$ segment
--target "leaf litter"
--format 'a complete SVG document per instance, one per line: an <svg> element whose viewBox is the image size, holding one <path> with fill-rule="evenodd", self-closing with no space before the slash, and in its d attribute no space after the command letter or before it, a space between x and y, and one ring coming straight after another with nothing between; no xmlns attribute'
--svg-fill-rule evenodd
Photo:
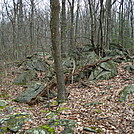
<svg viewBox="0 0 134 134"><path fill-rule="evenodd" d="M119 64L118 69L118 75L112 79L106 80L98 80L91 82L87 80L83 80L82 83L88 83L83 87L79 87L79 83L70 84L67 88L68 92L70 93L68 97L68 101L60 106L53 107L50 109L54 111L59 108L63 109L56 114L56 119L70 119L76 121L77 123L76 127L74 127L74 133L77 134L99 133L102 134L134 134L134 94L129 95L128 99L124 102L120 102L119 99L120 92L127 86L134 83L134 74L130 74L128 71L124 70L124 66L131 65L131 62L127 62ZM13 85L13 81L16 76L9 73L7 77L3 78L1 84L0 93L3 93L9 95L8 98L9 107L14 107L10 114L25 113L31 114L30 115L31 120L25 122L25 125L23 126L23 130L27 130L31 128L35 128L40 126L48 122L48 117L46 116L50 111L48 107L46 107L48 101L38 103L34 105L22 104L13 101L13 99L17 97L18 93L19 94L26 89L19 86ZM0 118L5 118L8 114L4 108L4 114L0 114ZM56 127L56 133L59 133L64 129L61 127ZM6 99L3 97L1 96L1 99ZM55 97L53 101L56 99Z"/></svg>

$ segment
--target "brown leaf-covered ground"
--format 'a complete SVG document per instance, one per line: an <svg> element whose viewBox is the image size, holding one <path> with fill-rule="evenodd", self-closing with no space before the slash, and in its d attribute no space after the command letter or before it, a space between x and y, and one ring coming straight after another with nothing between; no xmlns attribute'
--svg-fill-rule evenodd
<svg viewBox="0 0 134 134"><path fill-rule="evenodd" d="M60 111L57 116L58 119L69 119L73 120L77 122L77 126L74 128L75 134L87 134L92 132L87 132L82 129L85 127L94 127L98 128L102 131L101 134L134 134L134 127L132 127L132 123L134 120L134 94L130 94L126 102L119 102L119 94L122 89L130 84L134 84L134 76L122 68L127 65L133 64L129 62L125 62L118 65L118 75L110 80L99 80L94 82L90 82L87 80L83 81L80 83L75 83L68 86L67 89L70 93L69 97L67 102L60 106L56 107L51 107L52 111L60 108L58 107L63 107L64 110ZM8 73L7 77L3 77L0 89L0 92L8 94L11 96L7 98L9 102L9 106L13 106L14 108L11 114L22 113L26 112L30 114L31 120L28 121L23 127L24 130L39 126L46 123L48 119L45 114L49 112L49 109L46 107L47 101L43 102L30 106L27 104L20 104L11 100L15 99L22 91L26 90L22 87L13 85L12 81L17 76ZM101 104L93 105L88 105L89 103L95 101L99 102ZM57 126L56 133L58 134L63 128ZM8 113L7 114L5 108L4 113L1 118L5 117ZM5 99L4 97L0 99ZM49 100L52 101L54 100Z"/></svg>

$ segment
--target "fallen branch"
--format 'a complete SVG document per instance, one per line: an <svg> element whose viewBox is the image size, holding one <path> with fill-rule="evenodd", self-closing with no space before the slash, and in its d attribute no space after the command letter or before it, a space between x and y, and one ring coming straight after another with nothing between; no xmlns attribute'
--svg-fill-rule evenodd
<svg viewBox="0 0 134 134"><path fill-rule="evenodd" d="M122 57L117 57L106 59L101 60L89 65L86 65L80 69L75 71L73 74L69 74L66 76L65 77L65 82L67 82L70 78L70 77L78 75L82 72L92 67L95 67L99 64L103 62L105 62L118 59L124 59L125 57L126 56Z"/></svg>

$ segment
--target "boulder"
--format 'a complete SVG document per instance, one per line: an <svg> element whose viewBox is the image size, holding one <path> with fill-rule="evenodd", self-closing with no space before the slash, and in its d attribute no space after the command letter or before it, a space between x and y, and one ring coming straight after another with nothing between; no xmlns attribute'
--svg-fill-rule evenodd
<svg viewBox="0 0 134 134"><path fill-rule="evenodd" d="M132 66L125 66L124 69L128 71L130 71L128 72L134 74L134 65L130 65Z"/></svg>
<svg viewBox="0 0 134 134"><path fill-rule="evenodd" d="M125 54L123 52L118 49L113 49L115 50L107 50L105 53L106 56L111 56L112 57L119 56L123 56Z"/></svg>
<svg viewBox="0 0 134 134"><path fill-rule="evenodd" d="M36 78L37 76L36 72L31 70L28 70L21 73L21 74L17 76L18 77L14 79L14 84L19 85L25 85Z"/></svg>
<svg viewBox="0 0 134 134"><path fill-rule="evenodd" d="M125 87L120 93L120 101L122 102L126 101L126 100L128 97L128 95L133 93L134 91L134 84L132 84L130 85Z"/></svg>
<svg viewBox="0 0 134 134"><path fill-rule="evenodd" d="M89 80L106 80L111 78L117 75L117 63L116 63L113 61L106 61L108 62L103 62L97 66L97 67L93 69L89 78Z"/></svg>
<svg viewBox="0 0 134 134"><path fill-rule="evenodd" d="M63 128L65 129L59 134L74 134L74 130L73 132L72 128L68 127Z"/></svg>
<svg viewBox="0 0 134 134"><path fill-rule="evenodd" d="M10 131L15 132L19 131L22 127L24 124L25 118L13 118L7 121L7 127Z"/></svg>
<svg viewBox="0 0 134 134"><path fill-rule="evenodd" d="M71 127L75 127L76 123L74 120L64 119L62 119L57 122L58 124L58 125L71 128Z"/></svg>
<svg viewBox="0 0 134 134"><path fill-rule="evenodd" d="M47 130L40 128L33 128L35 129L27 130L25 134L50 134Z"/></svg>
<svg viewBox="0 0 134 134"><path fill-rule="evenodd" d="M24 69L27 70L33 70L40 71L44 72L46 70L45 66L46 66L45 62L39 59L33 58L27 60L22 64L24 65Z"/></svg>
<svg viewBox="0 0 134 134"><path fill-rule="evenodd" d="M40 83L36 83L36 84L30 87L25 91L18 96L15 100L16 101L22 103L28 103L32 101L34 99L44 90L45 86Z"/></svg>
<svg viewBox="0 0 134 134"><path fill-rule="evenodd" d="M92 64L97 61L99 61L99 56L94 52L90 52L86 57L88 64ZM85 60L85 59L84 58L84 60Z"/></svg>
<svg viewBox="0 0 134 134"><path fill-rule="evenodd" d="M0 107L4 107L8 105L8 102L4 100L0 100Z"/></svg>

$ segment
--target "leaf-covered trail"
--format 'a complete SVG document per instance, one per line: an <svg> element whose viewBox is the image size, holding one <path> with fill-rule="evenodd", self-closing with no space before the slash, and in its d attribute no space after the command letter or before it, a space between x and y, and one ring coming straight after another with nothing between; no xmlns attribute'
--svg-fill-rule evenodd
<svg viewBox="0 0 134 134"><path fill-rule="evenodd" d="M64 103L62 106L56 107L51 107L52 110L55 110L63 106L63 110L60 111L57 116L58 119L69 119L77 121L77 126L74 128L75 134L83 134L90 133L83 130L83 128L87 127L98 128L101 134L134 134L134 128L131 123L134 122L134 94L130 94L126 102L119 102L119 94L122 89L130 84L134 84L134 75L130 74L129 72L125 71L123 67L127 65L131 65L132 64L129 62L126 63L121 63L118 67L118 75L110 80L99 80L92 82L85 80L80 83L70 84L67 88L70 94L68 98L68 102ZM11 101L20 93L25 89L21 87L13 85L12 82L15 76L10 74L5 79L4 77L1 85L0 92L10 95L7 99L9 100L9 106L13 106L14 108L11 114L20 113L25 112L30 114L31 119L23 126L23 130L39 126L46 123L48 119L45 115L49 112L48 108L46 107L47 103L47 100L44 102L30 106L26 104L21 104ZM63 129L57 126L57 134ZM4 117L9 114L7 113L5 108L5 114L0 117ZM5 97L1 99L6 99Z"/></svg>

